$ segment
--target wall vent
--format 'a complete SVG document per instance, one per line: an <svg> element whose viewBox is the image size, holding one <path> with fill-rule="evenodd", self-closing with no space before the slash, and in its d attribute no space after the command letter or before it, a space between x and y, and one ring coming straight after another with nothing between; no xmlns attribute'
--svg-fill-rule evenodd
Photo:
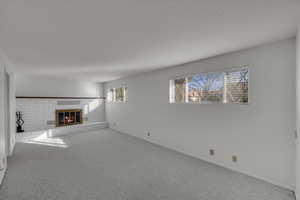
<svg viewBox="0 0 300 200"><path fill-rule="evenodd" d="M79 100L74 100L72 101L57 101L57 105L80 105L81 103L81 101Z"/></svg>

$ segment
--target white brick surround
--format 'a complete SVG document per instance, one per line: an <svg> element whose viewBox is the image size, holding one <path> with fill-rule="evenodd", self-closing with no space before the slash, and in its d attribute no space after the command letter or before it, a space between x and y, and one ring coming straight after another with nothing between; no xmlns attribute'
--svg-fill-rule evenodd
<svg viewBox="0 0 300 200"><path fill-rule="evenodd" d="M83 109L83 123L97 122L104 121L104 101L100 99L67 99L69 100L63 99L33 99L27 98L29 99L17 99L16 110L21 112L23 116L25 122L23 127L26 132L31 131L35 131L54 128L55 126L55 109ZM63 101L72 103L76 101L79 105L58 105L58 101Z"/></svg>

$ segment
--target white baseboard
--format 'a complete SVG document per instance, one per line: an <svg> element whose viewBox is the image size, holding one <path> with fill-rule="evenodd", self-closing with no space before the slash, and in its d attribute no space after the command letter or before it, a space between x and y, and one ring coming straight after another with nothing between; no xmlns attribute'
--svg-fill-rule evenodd
<svg viewBox="0 0 300 200"><path fill-rule="evenodd" d="M219 160L212 160L208 159L204 156L195 155L191 153L180 150L182 149L178 149L171 147L165 146L165 145L158 142L155 142L151 140L147 140L146 138L140 137L126 133L116 129L112 128L111 129L121 133L141 139L150 143L164 147L175 151L188 156L198 159L203 160L212 164L220 166L233 171L238 172L251 177L264 181L283 188L293 191L295 191L295 186L285 183L275 180L272 178L254 174L238 168L233 167Z"/></svg>
<svg viewBox="0 0 300 200"><path fill-rule="evenodd" d="M211 160L208 159L204 157L200 157L198 156L196 157L192 155L189 155L195 158L197 158L213 164L229 169L233 171L238 172L245 175L261 180L272 184L289 190L294 191L295 191L295 187L288 184L277 181L271 178L267 177L260 176L252 173L250 173L241 169L235 168L224 163L219 161ZM181 153L186 154L186 153L179 151ZM173 149L176 151L178 150Z"/></svg>

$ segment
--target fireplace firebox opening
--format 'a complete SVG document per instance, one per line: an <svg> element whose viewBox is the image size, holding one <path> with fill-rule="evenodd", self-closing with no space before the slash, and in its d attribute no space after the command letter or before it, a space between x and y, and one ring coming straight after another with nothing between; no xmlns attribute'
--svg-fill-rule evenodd
<svg viewBox="0 0 300 200"><path fill-rule="evenodd" d="M80 109L70 109L66 110L56 110L56 127L67 126L79 124L82 124L82 110Z"/></svg>

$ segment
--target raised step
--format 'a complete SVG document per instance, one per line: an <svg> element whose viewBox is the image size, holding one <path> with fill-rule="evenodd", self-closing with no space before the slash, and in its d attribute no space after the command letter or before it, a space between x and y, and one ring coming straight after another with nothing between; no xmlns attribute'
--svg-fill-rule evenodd
<svg viewBox="0 0 300 200"><path fill-rule="evenodd" d="M21 142L25 140L29 140L33 139L37 137L44 136L49 138L57 136L66 135L83 131L92 131L104 128L108 128L108 122L104 121L102 122L96 122L84 124L75 125L62 127L55 128L51 129L36 131L31 132L17 133L16 136L16 140L17 142Z"/></svg>

